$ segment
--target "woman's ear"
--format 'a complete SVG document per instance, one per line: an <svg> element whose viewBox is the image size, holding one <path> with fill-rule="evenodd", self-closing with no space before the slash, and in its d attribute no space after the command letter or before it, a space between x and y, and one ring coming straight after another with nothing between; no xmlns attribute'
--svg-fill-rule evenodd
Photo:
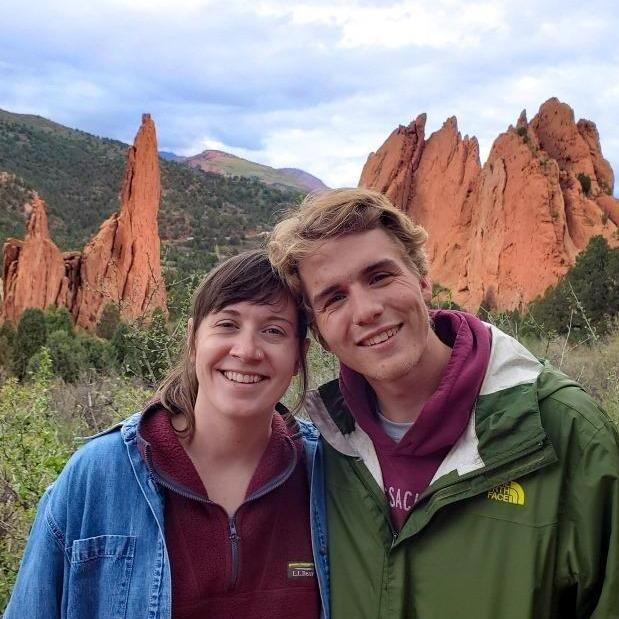
<svg viewBox="0 0 619 619"><path fill-rule="evenodd" d="M194 336L193 338L193 318L189 318L187 325L187 335L186 344L187 348L190 352L190 357L193 361L195 354L193 343Z"/></svg>

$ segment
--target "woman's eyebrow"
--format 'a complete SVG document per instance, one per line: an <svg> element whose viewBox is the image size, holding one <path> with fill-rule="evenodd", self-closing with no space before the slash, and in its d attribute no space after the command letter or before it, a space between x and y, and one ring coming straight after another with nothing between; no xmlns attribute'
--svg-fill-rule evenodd
<svg viewBox="0 0 619 619"><path fill-rule="evenodd" d="M267 321L272 320L278 320L289 324L294 327L293 322L282 316L277 314L269 314L263 319ZM228 308L224 308L216 313L223 314L227 314L237 318L242 317L243 314L237 310Z"/></svg>

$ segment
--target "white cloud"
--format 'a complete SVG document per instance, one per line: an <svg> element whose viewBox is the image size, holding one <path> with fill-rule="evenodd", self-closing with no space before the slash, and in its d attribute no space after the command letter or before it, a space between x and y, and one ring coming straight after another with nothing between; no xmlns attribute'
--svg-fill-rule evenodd
<svg viewBox="0 0 619 619"><path fill-rule="evenodd" d="M406 124L421 112L428 112L427 134L439 128L446 118L456 114L462 134L477 135L484 158L497 134L514 122L523 107L532 117L542 102L553 95L569 103L579 116L597 122L605 155L619 171L619 127L616 122L619 93L619 57L613 44L619 27L619 8L611 1L593 0L586 5L574 0L505 0L499 3L481 0L427 0L419 1L319 0L285 4L277 0L58 0L5 1L0 28L0 107L41 115L101 135L131 140L143 110L154 114L161 145L185 155L215 144L220 148L276 167L291 166L303 168L334 186L355 184L369 151L376 150L397 124Z"/></svg>

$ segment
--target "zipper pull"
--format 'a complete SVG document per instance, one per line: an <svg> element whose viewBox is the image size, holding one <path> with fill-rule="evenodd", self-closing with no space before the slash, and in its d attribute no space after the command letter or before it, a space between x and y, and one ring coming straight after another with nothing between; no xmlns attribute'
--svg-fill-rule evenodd
<svg viewBox="0 0 619 619"><path fill-rule="evenodd" d="M238 535L234 518L230 518L229 521L229 539L232 541L237 541L240 539Z"/></svg>

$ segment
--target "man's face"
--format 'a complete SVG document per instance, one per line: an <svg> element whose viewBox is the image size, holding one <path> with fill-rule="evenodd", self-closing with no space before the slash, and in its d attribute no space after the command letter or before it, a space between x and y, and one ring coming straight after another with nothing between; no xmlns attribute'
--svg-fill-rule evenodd
<svg viewBox="0 0 619 619"><path fill-rule="evenodd" d="M421 278L412 271L403 257L400 248L383 229L375 229L328 240L316 246L315 251L299 263L299 272L306 297L312 308L316 326L326 347L337 356L342 363L365 376L370 381L392 382L408 376L426 352L428 347L429 317L425 301L431 297L431 286L429 280Z"/></svg>

